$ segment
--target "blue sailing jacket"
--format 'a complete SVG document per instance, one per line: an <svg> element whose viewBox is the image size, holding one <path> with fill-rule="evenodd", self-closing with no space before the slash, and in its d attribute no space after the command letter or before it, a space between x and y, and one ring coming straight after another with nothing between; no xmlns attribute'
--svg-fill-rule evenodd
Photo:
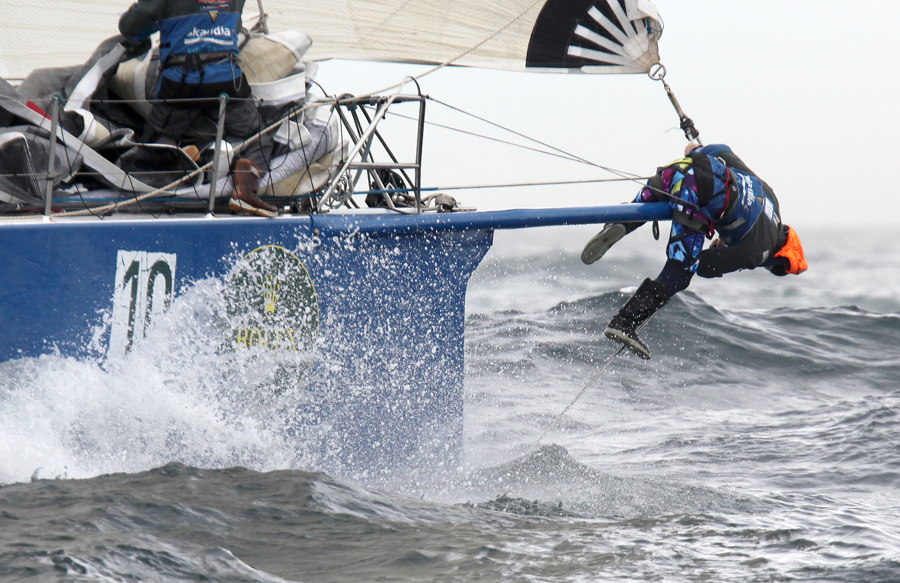
<svg viewBox="0 0 900 583"><path fill-rule="evenodd" d="M727 167L738 186L738 199L728 216L722 218L715 223L715 228L725 244L732 244L740 242L756 222L762 213L775 225L780 225L776 204L763 188L762 181L752 173L739 170L731 166ZM733 153L727 145L709 145L694 151L691 155L702 154L709 158L715 174L724 174L726 166L719 156L726 152ZM717 175L716 180L715 196L703 209L705 214L712 218L723 209L725 202L724 184L719 184L720 180Z"/></svg>
<svg viewBox="0 0 900 583"><path fill-rule="evenodd" d="M725 145L714 145L694 150L688 157L677 160L662 169L636 197L635 202L650 202L667 198L659 192L670 193L669 203L673 209L673 217L667 253L669 259L679 264L689 275L676 288L684 289L691 274L699 272L703 277L714 277L726 272L759 266L771 256L780 240L781 224L777 202L772 191ZM703 250L704 238L712 234L711 225L719 235L719 243L716 249ZM752 236L747 237L758 223L759 227ZM765 226L759 222L762 217L767 219ZM723 248L735 250L726 252Z"/></svg>
<svg viewBox="0 0 900 583"><path fill-rule="evenodd" d="M238 51L238 29L241 15L234 12L217 13L215 18L209 13L198 13L166 19L160 23L160 62L164 68L162 75L171 80L188 84L215 83L232 80L240 77L241 71L234 60L223 56L223 52L236 58ZM200 60L201 66L182 65L176 64L184 61L179 58L195 56ZM203 58L217 53L220 58L206 63Z"/></svg>

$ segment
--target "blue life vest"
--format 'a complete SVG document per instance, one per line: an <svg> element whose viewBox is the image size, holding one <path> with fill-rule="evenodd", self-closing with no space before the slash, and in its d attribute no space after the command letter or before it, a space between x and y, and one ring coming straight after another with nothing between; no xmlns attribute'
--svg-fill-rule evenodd
<svg viewBox="0 0 900 583"><path fill-rule="evenodd" d="M691 156L698 186L699 209L727 244L740 242L762 213L776 226L781 225L774 202L764 191L761 180L756 176L728 167L722 159L711 154L695 153Z"/></svg>
<svg viewBox="0 0 900 583"><path fill-rule="evenodd" d="M162 75L170 80L187 84L218 83L240 78L242 72L235 62L238 52L238 28L240 20L240 14L236 12L218 12L193 14L166 19L160 22L160 62L163 69Z"/></svg>
<svg viewBox="0 0 900 583"><path fill-rule="evenodd" d="M737 195L737 189L729 170L720 159L700 153L694 153L690 156L676 160L665 167L659 168L649 182L659 201L667 198L663 193L662 175L667 170L671 170L675 173L669 186L669 202L673 209L672 220L683 225L693 231L712 235L712 227L732 207ZM683 187L683 180L692 175L695 186L689 187L694 194L686 195L687 199L678 198Z"/></svg>
<svg viewBox="0 0 900 583"><path fill-rule="evenodd" d="M761 180L725 145L710 145L692 153L695 160L702 156L701 165L705 167L707 159L709 164L706 181L706 188L701 188L700 203L712 213L704 213L714 219L715 227L723 241L728 244L740 242L750 230L761 216L765 216L774 227L780 228L781 224L777 201ZM724 184L721 178L725 175L727 168L728 185ZM726 200L723 186L729 187ZM709 180L708 174L715 176L714 180ZM706 190L706 197L701 193Z"/></svg>
<svg viewBox="0 0 900 583"><path fill-rule="evenodd" d="M737 182L738 186L739 197L730 214L715 225L721 236L727 238L732 244L740 241L754 225L761 215L765 215L775 226L779 226L781 222L774 203L764 192L761 181L756 176L750 175L731 169L730 172Z"/></svg>

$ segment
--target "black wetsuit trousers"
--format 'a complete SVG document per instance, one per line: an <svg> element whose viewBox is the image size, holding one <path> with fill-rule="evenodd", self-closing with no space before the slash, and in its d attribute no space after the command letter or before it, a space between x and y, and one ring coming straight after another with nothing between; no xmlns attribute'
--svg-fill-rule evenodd
<svg viewBox="0 0 900 583"><path fill-rule="evenodd" d="M170 139L179 145L199 140L200 136L195 129L204 116L214 124L218 120L219 104L217 100L212 99L187 103L181 102L154 102L147 121L159 136ZM256 134L267 126L267 121L260 113L255 101L248 99L230 99L226 107L224 132L226 141L242 141ZM244 148L239 156L251 159L266 173L269 169L269 161L273 153L274 139L274 132L269 132L254 143ZM163 86L160 92L160 98L172 99L202 96L187 86L181 94ZM204 87L203 95L218 95L214 90ZM243 83L248 83L244 77Z"/></svg>

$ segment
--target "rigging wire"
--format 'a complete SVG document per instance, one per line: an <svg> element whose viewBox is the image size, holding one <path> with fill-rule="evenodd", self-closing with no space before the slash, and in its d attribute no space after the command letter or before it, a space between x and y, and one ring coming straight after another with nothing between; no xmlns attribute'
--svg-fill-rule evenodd
<svg viewBox="0 0 900 583"><path fill-rule="evenodd" d="M624 178L629 177L636 177L638 175L614 169L595 163L551 145L486 119L466 111L433 98L428 98L433 101L460 113L470 116L483 122L528 140L555 151L572 160L581 162L585 164L599 168Z"/></svg>
<svg viewBox="0 0 900 583"><path fill-rule="evenodd" d="M593 165L579 158L565 154L554 153L532 147L474 132L434 122L425 121L427 125L440 128L502 144L559 158L565 160ZM389 111L388 115L413 121L417 121L414 117L407 115ZM429 97L433 101L437 101L432 99Z"/></svg>
<svg viewBox="0 0 900 583"><path fill-rule="evenodd" d="M558 152L557 154L479 134L430 122L426 123L447 129L524 149L567 160L580 162L590 166L596 167L616 175L623 181L631 181L660 195L672 202L684 205L697 211L697 206L687 201L681 199L661 189L656 188L648 182L649 177L638 175L604 166L590 161L551 145L466 111L455 107L433 98L426 97L430 100L463 114L468 115L483 122ZM392 113L394 116L413 119L402 114ZM685 116L688 121L693 129L693 123ZM524 184L528 186L532 184Z"/></svg>
<svg viewBox="0 0 900 583"><path fill-rule="evenodd" d="M607 171L625 180L639 183L643 187L648 187L657 190L643 182L646 178L595 163L556 147L436 99L426 96L426 98L450 109L471 117L554 151L554 153L463 130L429 122L429 124L467 134L560 158L575 161ZM106 210L113 210L125 205L136 203L140 206L140 201L155 196L180 184L210 167L213 163L208 163L201 168L162 188L126 201L122 201L93 210L87 209L92 214ZM472 52L502 32L536 6L540 0L537 0L516 17L482 41L454 58L418 75L410 77L414 82L426 75L454 62ZM268 133L286 121L294 118L313 104L308 104L300 109L264 128L260 127L260 132L239 144L238 151L256 143L261 135ZM670 95L670 99L674 97L663 80L665 69L661 67L661 73L658 77L651 74L651 78L662 81ZM370 97L401 85L397 84L392 87L361 96L354 99ZM60 213L71 216L84 213L79 211ZM570 184L574 182L561 182L545 184ZM86 145L82 142L76 155ZM343 100L339 98L334 105L340 105ZM523 184L523 186L538 185L538 183ZM408 117L401 114L392 113L400 117ZM262 127L261 115L258 121ZM671 198L669 192L663 194ZM91 100L101 102L107 100Z"/></svg>
<svg viewBox="0 0 900 583"><path fill-rule="evenodd" d="M454 57L443 62L420 74L407 77L418 85L418 80L444 67L452 64L476 50L503 32L531 11L544 0L534 0L516 16L482 40ZM440 101L432 99L434 101L459 112L473 117L524 138L556 151L573 160L597 167L621 177L639 182L635 175L596 164L534 139L474 115ZM97 213L101 210L113 210L130 203L138 203L142 200L158 195L160 192L167 191L172 188L205 170L212 165L214 161L205 165L201 168L164 187L141 196L137 196L129 201L125 201L97 209ZM289 116L279 120L243 142L235 151L240 151L257 142L261 135L268 133L286 121L292 119L299 113L308 109L311 105L307 105L300 110L294 112ZM405 81L395 84L389 87L357 97L364 98L373 96L401 86ZM83 212L76 211L62 214L72 216L76 214L83 214ZM259 18L264 22L265 16L261 14ZM94 100L101 103L107 100ZM664 68L661 76L665 76ZM340 99L336 104L340 106ZM79 148L84 146L84 141ZM260 126L262 121L260 116Z"/></svg>
<svg viewBox="0 0 900 583"><path fill-rule="evenodd" d="M551 152L464 130L430 122L425 123L524 149L550 156L582 163L614 174L619 178L611 179L595 179L572 181L553 181L483 185L451 186L440 188L428 188L422 190L459 190L516 187L539 186L548 186L626 181L636 182L645 187L647 178L597 164L561 149L436 99L427 98L450 109L466 115L559 153ZM211 162L170 184L149 193L101 207L90 208L85 201L85 210L95 216L106 210L113 210L129 204L136 204L140 207L140 201L156 196L174 194L170 189L186 181L211 166ZM272 130L284 120L279 120L266 128L261 128L258 134L249 138L239 146L238 150L258 140L259 136ZM294 108L284 119L291 120L315 104L308 104L298 109ZM73 216L86 213L83 211L68 211L50 216ZM408 116L392 112L392 115L403 118L412 119ZM335 105L340 103L343 99L331 97ZM79 149L85 146L82 141L79 145ZM192 185L192 189L196 191L196 185ZM133 177L129 176L129 180L133 181Z"/></svg>
<svg viewBox="0 0 900 583"><path fill-rule="evenodd" d="M583 184L593 184L631 181L633 179L627 178L599 178L597 179L573 180L553 181L514 183L496 184L468 185L451 186L429 187L423 187L421 191L466 190L491 189L546 186L557 186ZM413 189L393 189L398 192L405 191L407 192ZM372 192L381 192L379 191L369 191Z"/></svg>

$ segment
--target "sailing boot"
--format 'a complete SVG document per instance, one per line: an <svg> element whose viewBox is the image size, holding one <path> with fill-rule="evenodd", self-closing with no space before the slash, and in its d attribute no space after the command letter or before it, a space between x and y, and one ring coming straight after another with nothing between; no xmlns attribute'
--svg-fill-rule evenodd
<svg viewBox="0 0 900 583"><path fill-rule="evenodd" d="M581 257L583 263L589 265L602 258L609 248L637 227L629 229L629 225L621 223L607 223L604 228L587 243L582 252Z"/></svg>
<svg viewBox="0 0 900 583"><path fill-rule="evenodd" d="M651 356L650 349L637 337L637 329L657 311L665 305L669 298L665 285L656 280L647 278L641 285L632 297L611 321L605 331L606 337L622 343L642 359L649 360Z"/></svg>
<svg viewBox="0 0 900 583"><path fill-rule="evenodd" d="M233 211L272 218L278 216L278 209L274 206L263 201L256 195L262 173L258 166L252 161L246 158L241 158L235 163L234 172L234 181L235 189L228 206Z"/></svg>
<svg viewBox="0 0 900 583"><path fill-rule="evenodd" d="M200 153L198 148L194 145L189 145L181 149L193 162L197 163L200 159Z"/></svg>

